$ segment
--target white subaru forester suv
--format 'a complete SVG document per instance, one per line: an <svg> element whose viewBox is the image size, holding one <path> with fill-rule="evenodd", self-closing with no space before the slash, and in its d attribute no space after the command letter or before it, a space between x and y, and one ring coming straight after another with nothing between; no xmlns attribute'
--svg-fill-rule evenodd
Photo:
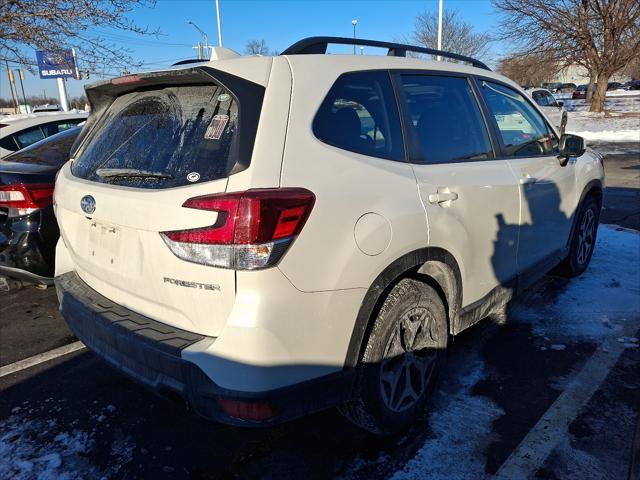
<svg viewBox="0 0 640 480"><path fill-rule="evenodd" d="M388 56L325 55L328 43L353 44L353 39L318 37L300 41L276 57L240 57L220 48L214 61L177 65L169 69L99 81L86 89L92 112L57 180L54 200L61 233L56 260L56 285L63 315L78 339L116 368L161 394L182 397L195 411L211 419L243 426L270 425L335 405L359 426L381 435L406 429L424 409L435 381L439 363L451 337L502 308L513 297L554 266L571 276L585 271L593 252L603 192L603 165L576 135L561 136L519 86L473 59L418 47L358 39L356 44L387 48ZM458 63L405 57L407 50L455 59Z"/></svg>

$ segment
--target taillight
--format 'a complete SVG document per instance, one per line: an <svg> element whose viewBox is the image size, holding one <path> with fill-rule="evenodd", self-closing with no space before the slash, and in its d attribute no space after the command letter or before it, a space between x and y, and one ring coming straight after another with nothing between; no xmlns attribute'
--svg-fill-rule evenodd
<svg viewBox="0 0 640 480"><path fill-rule="evenodd" d="M4 207L10 209L10 216L16 216L28 214L35 210L52 205L53 200L54 184L18 184L10 185L0 186L0 207Z"/></svg>
<svg viewBox="0 0 640 480"><path fill-rule="evenodd" d="M253 421L265 421L275 417L276 413L271 405L265 402L255 402L226 399L219 399L218 404L227 415L234 418Z"/></svg>
<svg viewBox="0 0 640 480"><path fill-rule="evenodd" d="M112 85L127 85L145 83L145 80L141 78L136 75L126 75L128 76L117 77L112 79L111 82Z"/></svg>
<svg viewBox="0 0 640 480"><path fill-rule="evenodd" d="M226 268L248 270L265 268L275 265L281 258L302 229L315 203L315 195L306 189L296 188L281 188L279 189L255 189L242 192L220 194L191 198L184 203L183 207L217 212L218 216L214 224L206 227L183 230L161 232L162 238L175 255L184 260L205 265Z"/></svg>

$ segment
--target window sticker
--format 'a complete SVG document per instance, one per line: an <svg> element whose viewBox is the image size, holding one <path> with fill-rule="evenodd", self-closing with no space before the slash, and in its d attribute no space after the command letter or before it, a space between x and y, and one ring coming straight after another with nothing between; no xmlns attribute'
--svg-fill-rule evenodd
<svg viewBox="0 0 640 480"><path fill-rule="evenodd" d="M205 139L216 140L220 139L229 120L229 115L215 115L206 131L204 137Z"/></svg>

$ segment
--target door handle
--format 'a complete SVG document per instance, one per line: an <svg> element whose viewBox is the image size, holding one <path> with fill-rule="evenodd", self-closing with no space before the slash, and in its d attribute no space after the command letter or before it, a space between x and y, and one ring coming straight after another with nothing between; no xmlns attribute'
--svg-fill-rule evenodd
<svg viewBox="0 0 640 480"><path fill-rule="evenodd" d="M436 204L445 206L449 206L451 202L458 199L458 194L454 192L439 192L434 194L430 194L428 197L429 202L432 204Z"/></svg>
<svg viewBox="0 0 640 480"><path fill-rule="evenodd" d="M520 178L519 183L522 185L530 184L534 184L536 183L538 179L534 177L529 176L525 176Z"/></svg>

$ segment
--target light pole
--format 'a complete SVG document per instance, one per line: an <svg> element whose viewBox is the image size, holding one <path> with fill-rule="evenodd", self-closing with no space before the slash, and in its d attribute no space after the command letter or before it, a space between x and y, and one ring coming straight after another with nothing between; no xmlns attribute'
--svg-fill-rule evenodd
<svg viewBox="0 0 640 480"><path fill-rule="evenodd" d="M23 98L26 111L25 113L30 113L26 98L23 81L25 77L24 73L25 72L21 69L16 70L20 82Z"/></svg>
<svg viewBox="0 0 640 480"><path fill-rule="evenodd" d="M442 27L443 5L443 0L439 0L438 26L438 30L437 35L438 35L437 42L437 49L440 50L442 49ZM440 61L442 57L438 56L437 55L437 60Z"/></svg>
<svg viewBox="0 0 640 480"><path fill-rule="evenodd" d="M221 47L223 46L222 42L221 23L219 0L216 0L216 6L217 22L218 32L219 46Z"/></svg>
<svg viewBox="0 0 640 480"><path fill-rule="evenodd" d="M186 22L193 26L203 36L204 42L204 49L209 50L208 38L206 33L199 28L194 22L190 21ZM201 60L202 58L201 49L199 49L199 56Z"/></svg>
<svg viewBox="0 0 640 480"><path fill-rule="evenodd" d="M351 23L352 23L353 29L353 37L354 41L353 50L353 54L356 55L356 47L355 43L356 37L356 26L358 22L355 18Z"/></svg>

